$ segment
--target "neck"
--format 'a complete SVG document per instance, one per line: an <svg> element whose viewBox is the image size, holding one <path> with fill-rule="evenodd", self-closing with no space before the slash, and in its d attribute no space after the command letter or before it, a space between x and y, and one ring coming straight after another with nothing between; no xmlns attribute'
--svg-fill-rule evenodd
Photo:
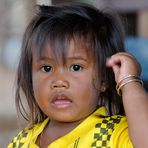
<svg viewBox="0 0 148 148"><path fill-rule="evenodd" d="M66 128L70 128L70 129L75 127L81 123L84 119L82 119L77 121L71 122L61 122L53 121L51 120L47 126L50 128L62 129Z"/></svg>
<svg viewBox="0 0 148 148"><path fill-rule="evenodd" d="M41 136L40 134L39 141L40 141L39 144L42 148L46 147L51 143L57 139L65 135L71 131L83 121L85 119L73 122L59 122L51 120L50 121L47 125L45 129L43 130Z"/></svg>

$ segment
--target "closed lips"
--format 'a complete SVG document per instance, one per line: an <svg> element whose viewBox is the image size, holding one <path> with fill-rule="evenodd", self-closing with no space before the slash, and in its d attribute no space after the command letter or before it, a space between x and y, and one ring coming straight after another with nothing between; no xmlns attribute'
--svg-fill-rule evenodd
<svg viewBox="0 0 148 148"><path fill-rule="evenodd" d="M58 94L54 96L52 100L52 103L57 106L60 107L68 107L72 102L73 101L69 99L66 95L62 94Z"/></svg>

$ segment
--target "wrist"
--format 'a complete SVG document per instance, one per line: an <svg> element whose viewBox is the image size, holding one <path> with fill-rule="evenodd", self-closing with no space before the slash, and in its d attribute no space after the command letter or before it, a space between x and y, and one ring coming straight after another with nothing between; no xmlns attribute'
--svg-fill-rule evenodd
<svg viewBox="0 0 148 148"><path fill-rule="evenodd" d="M136 84L137 86L137 84L140 85L138 84L143 85L143 81L141 80L140 76L136 75L129 75L127 76L122 79L117 83L116 88L118 95L120 95L121 97L123 89L126 87L127 89L127 86L132 86Z"/></svg>

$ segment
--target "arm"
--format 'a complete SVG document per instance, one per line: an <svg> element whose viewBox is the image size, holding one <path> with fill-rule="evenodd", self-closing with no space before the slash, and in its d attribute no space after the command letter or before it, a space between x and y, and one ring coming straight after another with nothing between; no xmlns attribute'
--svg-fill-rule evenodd
<svg viewBox="0 0 148 148"><path fill-rule="evenodd" d="M125 85L121 88L123 100L123 103L127 119L129 127L129 134L132 142L135 148L144 148L148 148L148 94L140 83L136 82L132 82ZM107 61L107 66L112 67L113 70L115 75L115 79L117 83L122 79L131 74L133 74L140 75L141 71L141 69L140 65L135 58L127 53L118 53L114 55L109 59Z"/></svg>

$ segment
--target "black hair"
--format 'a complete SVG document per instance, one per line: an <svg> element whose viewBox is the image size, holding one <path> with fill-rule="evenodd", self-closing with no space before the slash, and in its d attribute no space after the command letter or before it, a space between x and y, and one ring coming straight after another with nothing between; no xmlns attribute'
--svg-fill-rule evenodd
<svg viewBox="0 0 148 148"><path fill-rule="evenodd" d="M37 49L40 53L44 49L46 44L49 42L52 50L55 55L60 47L60 51L64 57L67 47L67 46L71 39L76 40L82 39L85 43L81 43L86 47L89 54L94 57L94 61L98 72L98 75L95 76L101 76L101 82L107 82L108 86L107 90L101 94L101 98L99 102L99 106L106 106L109 115L120 114L124 114L122 99L117 95L116 88L116 84L113 72L111 68L106 68L106 59L112 55L118 52L124 52L124 34L120 19L118 18L117 14L110 12L112 11L99 10L93 6L86 4L78 3L73 4L69 4L53 6L43 6L38 5L36 13L27 28L24 35L22 45L21 55L19 64L18 69L16 95L16 103L18 110L25 118L33 123L37 123L42 121L47 117L40 109L38 105L35 100L33 91L32 78L32 51ZM29 106L30 112L27 112L23 104L23 98L26 98L28 106ZM87 41L92 44L86 45ZM22 97L22 93L24 93L25 97Z"/></svg>

